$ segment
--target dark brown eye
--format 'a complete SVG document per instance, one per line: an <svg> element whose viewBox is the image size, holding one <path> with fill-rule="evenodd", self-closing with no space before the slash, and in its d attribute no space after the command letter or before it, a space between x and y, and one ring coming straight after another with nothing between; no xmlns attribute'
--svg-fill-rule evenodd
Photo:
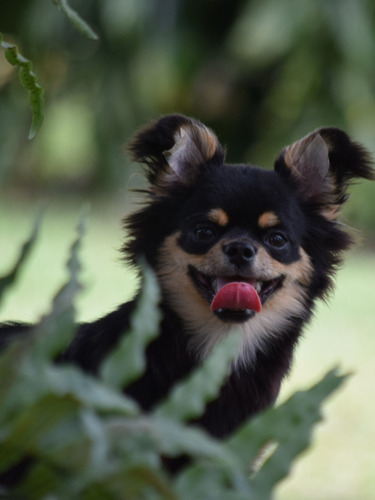
<svg viewBox="0 0 375 500"><path fill-rule="evenodd" d="M198 241L203 242L207 242L213 238L215 237L215 232L212 227L207 226L203 226L195 229L194 234L195 237Z"/></svg>
<svg viewBox="0 0 375 500"><path fill-rule="evenodd" d="M283 248L288 244L288 240L286 236L283 233L279 232L274 232L267 236L266 240L268 244L274 248L278 249L282 249Z"/></svg>

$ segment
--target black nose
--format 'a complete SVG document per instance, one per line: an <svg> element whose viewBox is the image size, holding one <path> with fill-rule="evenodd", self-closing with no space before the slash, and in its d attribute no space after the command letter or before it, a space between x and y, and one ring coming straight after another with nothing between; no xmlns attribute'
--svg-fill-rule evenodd
<svg viewBox="0 0 375 500"><path fill-rule="evenodd" d="M256 249L250 242L246 241L233 241L223 246L223 250L226 255L229 259L230 263L239 266L249 264L252 260L256 254Z"/></svg>

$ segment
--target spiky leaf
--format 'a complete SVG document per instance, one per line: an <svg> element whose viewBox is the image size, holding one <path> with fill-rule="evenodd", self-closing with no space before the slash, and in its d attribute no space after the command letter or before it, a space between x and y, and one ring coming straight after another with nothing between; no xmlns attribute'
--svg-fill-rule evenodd
<svg viewBox="0 0 375 500"><path fill-rule="evenodd" d="M29 100L32 112L32 122L29 134L29 139L33 139L41 127L44 119L44 90L38 82L37 77L33 71L33 63L19 53L17 46L4 41L1 32L0 34L0 43L5 52L5 55L9 63L19 68L19 78L22 84L29 92Z"/></svg>
<svg viewBox="0 0 375 500"><path fill-rule="evenodd" d="M290 399L278 407L270 410L254 419L240 429L235 436L228 440L228 447L244 461L254 464L259 454L265 447L270 446L270 455L259 471L255 472L252 482L254 489L257 493L256 499L263 500L271 498L271 493L276 485L289 474L292 465L296 459L310 445L313 427L322 419L321 408L323 403L344 381L347 376L338 376L336 370L332 370L319 382L309 390L298 392L292 395Z"/></svg>
<svg viewBox="0 0 375 500"><path fill-rule="evenodd" d="M62 351L68 344L71 340L76 330L75 323L75 309L74 302L81 287L79 280L79 274L81 267L79 259L79 253L83 237L86 230L86 220L87 216L86 209L81 216L77 228L77 235L70 249L69 256L67 263L68 279L66 283L62 286L53 299L50 312L43 316L38 326L38 333L35 337L35 344L34 351L41 350L45 351L48 356L52 357Z"/></svg>
<svg viewBox="0 0 375 500"><path fill-rule="evenodd" d="M125 386L142 375L146 366L145 353L145 349L148 343L158 335L161 314L158 308L159 294L158 284L154 274L144 262L142 266L143 271L142 290L138 300L137 307L131 318L130 322L131 328L122 338L117 349L106 358L102 365L101 372L101 378L109 385L121 388Z"/></svg>
<svg viewBox="0 0 375 500"><path fill-rule="evenodd" d="M32 229L29 237L24 243L21 248L19 256L16 262L10 272L6 275L0 278L0 301L5 291L9 286L15 282L21 269L30 253L35 242L39 231L41 220L41 212L36 218Z"/></svg>
<svg viewBox="0 0 375 500"><path fill-rule="evenodd" d="M239 339L233 334L218 344L209 356L193 374L184 381L176 385L172 390L171 394L166 401L161 404L155 412L156 416L174 418L180 421L198 417L203 413L207 402L213 399L218 393L222 384L229 373L232 361L238 351Z"/></svg>
<svg viewBox="0 0 375 500"><path fill-rule="evenodd" d="M64 13L75 28L84 35L88 38L92 40L98 40L99 38L92 28L89 26L87 22L83 20L81 16L69 5L67 0L52 0Z"/></svg>

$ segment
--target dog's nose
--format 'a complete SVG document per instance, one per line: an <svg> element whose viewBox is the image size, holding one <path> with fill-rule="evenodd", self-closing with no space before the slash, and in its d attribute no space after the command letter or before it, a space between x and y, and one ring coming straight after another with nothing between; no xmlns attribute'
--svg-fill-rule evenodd
<svg viewBox="0 0 375 500"><path fill-rule="evenodd" d="M252 260L256 254L257 250L250 242L246 241L233 241L223 246L223 250L225 254L229 259L230 263L239 266L249 264Z"/></svg>

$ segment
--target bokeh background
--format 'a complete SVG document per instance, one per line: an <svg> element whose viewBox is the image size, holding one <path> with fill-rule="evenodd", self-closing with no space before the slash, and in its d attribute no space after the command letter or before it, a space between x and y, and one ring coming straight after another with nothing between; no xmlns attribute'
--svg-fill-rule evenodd
<svg viewBox="0 0 375 500"><path fill-rule="evenodd" d="M16 44L22 54L33 61L35 71L45 91L45 123L33 141L27 139L31 116L26 92L19 83L17 73L0 52L0 274L9 270L41 204L46 207L43 226L33 256L0 309L0 319L37 320L47 309L51 298L65 278L64 263L78 218L87 202L91 207L89 226L82 253L84 290L78 304L78 319L93 319L131 297L135 287L134 274L121 263L118 250L124 237L120 221L138 200L128 191L142 184L138 166L130 163L122 145L141 124L162 114L176 111L195 116L214 129L227 148L229 161L248 162L270 167L281 148L320 126L339 126L375 154L375 3L371 0L117 0L71 0L71 4L100 36L95 42L78 33L52 1L16 0L0 3L0 28L5 40ZM278 490L279 500L371 500L375 493L375 406L374 399L375 303L375 183L366 182L354 187L344 217L363 234L361 244L350 256L338 279L337 291L328 304L322 304L297 353L294 371L284 386L283 399L295 389L306 387L335 365L352 374L344 388L325 406L324 421L313 437L313 447Z"/></svg>

